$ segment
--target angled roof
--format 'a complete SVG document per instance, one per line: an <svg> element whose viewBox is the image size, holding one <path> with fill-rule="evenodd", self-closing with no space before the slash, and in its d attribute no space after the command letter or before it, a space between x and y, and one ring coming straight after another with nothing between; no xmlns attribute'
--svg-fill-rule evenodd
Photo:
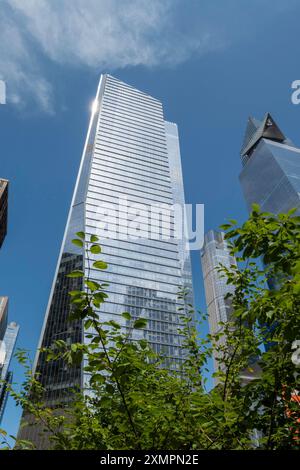
<svg viewBox="0 0 300 470"><path fill-rule="evenodd" d="M261 122L252 117L249 118L244 140L241 152L242 157L249 155L256 145L261 138L265 138L279 142L282 142L286 140L286 138L277 125L270 113L266 113L265 117Z"/></svg>

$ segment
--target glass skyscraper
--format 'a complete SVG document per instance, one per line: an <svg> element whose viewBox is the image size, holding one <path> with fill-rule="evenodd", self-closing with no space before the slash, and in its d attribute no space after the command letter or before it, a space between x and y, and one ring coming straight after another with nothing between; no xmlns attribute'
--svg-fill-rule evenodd
<svg viewBox="0 0 300 470"><path fill-rule="evenodd" d="M86 341L82 329L81 322L71 323L67 320L70 306L68 291L82 287L81 280L67 278L66 274L75 269L87 270L87 261L82 250L71 243L77 231L84 231L87 235L99 233L102 250L102 259L108 263L108 269L104 271L91 270L92 279L108 283L108 300L101 308L101 319L105 321L115 319L126 329L128 325L120 313L129 311L133 318L143 317L148 319L147 328L136 332L136 338L145 337L157 352L162 352L171 368L178 368L183 360L182 337L178 332L181 322L177 307L182 304L177 297L179 287L187 287L190 291L189 302L193 299L190 256L184 242L174 236L174 211L171 205L184 203L184 196L177 125L165 121L160 101L108 75L102 75L99 82L70 211L43 327L39 347L49 347L54 340L61 339L71 342ZM70 400L70 390L76 385L84 388L86 378L81 367L69 369L60 361L46 362L44 355L37 353L36 369L46 390L46 401L50 405ZM21 432L22 437L36 439L36 433L27 433Z"/></svg>
<svg viewBox="0 0 300 470"><path fill-rule="evenodd" d="M201 259L203 276L209 325L211 334L218 334L222 329L219 322L226 322L230 320L231 304L230 298L226 299L226 293L234 293L234 287L227 284L226 279L219 270L221 264L229 269L231 265L236 265L235 257L231 255L227 242L224 238L224 233L213 230L209 230L204 237L204 244L201 253ZM218 362L216 350L213 355L215 371L221 366ZM221 338L219 344L223 344L224 338Z"/></svg>
<svg viewBox="0 0 300 470"><path fill-rule="evenodd" d="M240 176L240 180L243 192L249 212L253 203L258 203L263 211L275 213L286 212L292 208L296 208L300 213L300 148L296 147L282 132L277 125L271 115L267 113L261 122L251 117L249 118L243 145L241 151L241 158L243 166Z"/></svg>
<svg viewBox="0 0 300 470"><path fill-rule="evenodd" d="M8 395L7 390L7 383L11 383L12 379L12 373L9 369L11 361L14 351L17 338L19 331L19 326L14 321L8 324L3 340L1 344L1 348L0 355L2 359L0 363L0 376L1 380L6 381L0 385L0 425L2 420Z"/></svg>
<svg viewBox="0 0 300 470"><path fill-rule="evenodd" d="M226 298L227 293L234 294L234 286L227 283L227 278L219 269L221 265L229 269L237 264L235 257L231 255L227 241L224 237L225 233L211 230L204 236L204 244L201 253L201 259L207 309L210 333L213 335L221 332L223 327L219 323L225 323L233 320L232 315L232 301L230 297ZM260 370L255 357L250 359L251 367L240 371L241 384L246 384L258 375ZM226 339L225 335L220 338L215 346L213 353L214 371L221 370L225 371L222 361L222 355L215 348L226 344ZM215 379L216 385L219 381Z"/></svg>

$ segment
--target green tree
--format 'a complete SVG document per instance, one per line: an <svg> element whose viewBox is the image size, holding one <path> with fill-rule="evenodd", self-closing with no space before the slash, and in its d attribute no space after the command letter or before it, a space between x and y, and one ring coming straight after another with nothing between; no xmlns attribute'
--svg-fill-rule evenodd
<svg viewBox="0 0 300 470"><path fill-rule="evenodd" d="M86 360L85 371L90 377L86 393L74 390L74 400L62 409L51 409L43 403L43 391L38 376L34 376L24 352L18 352L20 362L25 364L26 378L20 393L10 387L10 392L18 404L34 417L35 422L42 426L49 439L49 448L62 449L184 449L299 449L300 407L294 397L300 386L296 366L291 359L293 342L300 339L299 299L300 285L300 221L293 211L276 216L260 212L259 207L254 205L250 218L239 228L234 220L222 227L240 266L220 267L229 284L234 285L235 290L231 297L233 310L231 320L224 325L221 333L200 338L193 321L194 313L192 305L182 309L185 360L180 370L172 369L163 356L155 353L145 339L132 341L132 330L145 328L147 321L142 318L134 320L127 311L122 314L129 327L126 333L117 321L101 321L101 306L107 300L106 285L96 282L79 270L68 275L82 278L85 289L70 292L72 305L70 321L83 320L87 344L78 343L70 345L58 340L46 352L49 361L63 359L70 368ZM73 243L86 249L87 258L102 253L97 237L93 235L87 240L84 233L79 232ZM211 356L213 347L217 349L222 367L214 373L218 385L207 391L207 361ZM258 367L260 372L249 381L242 380L243 373ZM106 263L100 260L87 262L96 270L106 269ZM276 280L276 289L270 291L265 284L270 279ZM33 448L31 443L18 441L17 448ZM6 433L0 430L3 437L3 448L8 448ZM199 314L198 332L206 317ZM186 294L183 290L178 297L183 302ZM267 342L270 346L265 353L263 346Z"/></svg>

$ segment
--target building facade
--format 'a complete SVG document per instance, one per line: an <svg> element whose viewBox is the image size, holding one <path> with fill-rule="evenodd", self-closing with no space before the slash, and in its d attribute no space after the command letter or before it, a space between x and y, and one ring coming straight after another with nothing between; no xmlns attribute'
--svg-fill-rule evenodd
<svg viewBox="0 0 300 470"><path fill-rule="evenodd" d="M8 315L8 297L0 296L0 341L2 341L3 340L7 325Z"/></svg>
<svg viewBox="0 0 300 470"><path fill-rule="evenodd" d="M215 230L211 230L204 236L204 244L201 253L201 261L205 292L208 317L210 333L214 335L222 331L222 327L219 323L224 323L230 320L231 306L230 298L226 298L226 294L235 292L233 286L227 284L226 278L219 270L221 264L228 269L232 265L236 265L235 257L231 255L227 242L224 238L224 233ZM214 366L216 371L220 366L218 359L218 355L215 349L213 354ZM221 345L225 338L223 337L218 344Z"/></svg>
<svg viewBox="0 0 300 470"><path fill-rule="evenodd" d="M7 231L8 208L8 186L9 184L7 180L3 179L0 178L0 249L4 241Z"/></svg>
<svg viewBox="0 0 300 470"><path fill-rule="evenodd" d="M249 212L253 203L258 203L263 211L274 213L286 212L292 208L297 208L298 214L300 211L300 148L296 147L283 133L279 128L270 114L268 112L261 122L251 117L249 118L241 153L241 157L243 168L240 174L240 182Z"/></svg>
<svg viewBox="0 0 300 470"><path fill-rule="evenodd" d="M2 358L0 366L0 377L5 383L0 384L0 425L2 420L8 395L7 390L7 384L12 382L12 372L9 368L13 356L16 343L19 331L19 326L14 322L10 322L7 326L5 334L2 342L0 347L1 351L0 354Z"/></svg>
<svg viewBox="0 0 300 470"><path fill-rule="evenodd" d="M101 308L102 321L117 320L125 330L129 326L120 314L126 310L134 319L141 317L148 319L147 327L134 333L133 340L142 337L148 339L155 351L163 353L170 368L178 369L183 361L182 336L178 331L181 322L177 307L183 303L177 297L179 287L186 287L191 291L189 300L193 299L190 256L185 244L174 236L174 204L184 204L184 197L177 125L165 121L161 102L154 98L108 75L103 75L100 80L96 96L67 224L42 331L39 347L49 347L55 339L70 341L87 341L83 332L81 322L70 323L68 319L69 307L68 291L81 288L81 280L67 278L66 274L75 269L88 270L88 263L82 250L71 243L77 231L99 235L102 248L102 259L108 263L108 270L100 272L92 269L90 275L93 280L108 283L108 300ZM46 362L43 354L37 354L36 369L46 390L46 401L50 406L70 400L70 390L76 386L85 387L87 379L81 367L69 369L60 361ZM30 430L21 432L21 437L33 439L41 446L36 433Z"/></svg>
<svg viewBox="0 0 300 470"><path fill-rule="evenodd" d="M234 294L234 286L227 283L227 278L220 270L221 265L229 269L237 264L235 257L231 255L228 244L224 237L225 233L213 230L209 230L204 237L204 244L201 253L201 260L209 325L210 334L214 335L222 332L223 327L222 324L233 320L232 316L232 302L230 297L226 298L227 294ZM250 367L240 371L241 384L246 384L261 373L255 357L250 359ZM226 339L224 334L214 346L213 355L214 371L221 370L225 371L222 360L222 353L217 351L218 347L225 345ZM218 383L217 377L214 383Z"/></svg>

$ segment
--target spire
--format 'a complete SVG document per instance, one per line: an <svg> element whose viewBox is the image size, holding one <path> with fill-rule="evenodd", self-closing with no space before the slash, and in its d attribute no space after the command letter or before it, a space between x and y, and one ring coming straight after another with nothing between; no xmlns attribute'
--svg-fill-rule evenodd
<svg viewBox="0 0 300 470"><path fill-rule="evenodd" d="M243 166L247 162L251 155L251 154L261 138L264 138L276 141L277 142L282 142L286 140L286 138L277 125L270 113L266 113L265 117L261 122L256 119L252 117L249 117L245 135L241 151L241 155Z"/></svg>

